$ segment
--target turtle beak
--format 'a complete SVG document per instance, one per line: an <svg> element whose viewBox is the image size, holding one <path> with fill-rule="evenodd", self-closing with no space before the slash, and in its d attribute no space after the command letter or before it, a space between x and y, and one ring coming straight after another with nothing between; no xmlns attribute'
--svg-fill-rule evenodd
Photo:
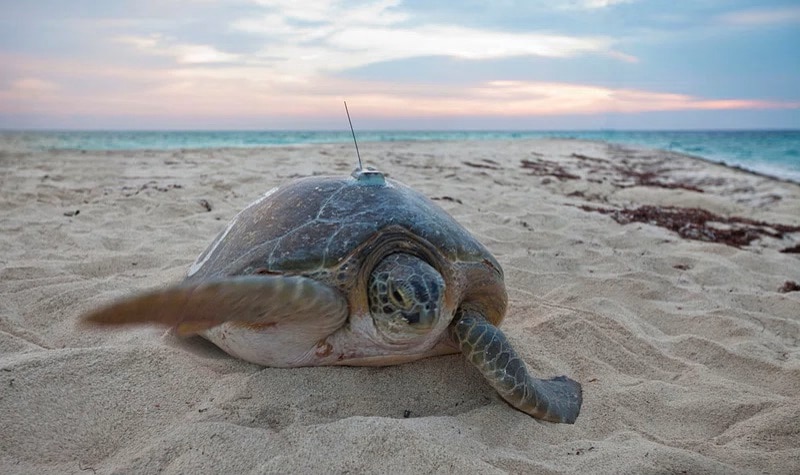
<svg viewBox="0 0 800 475"><path fill-rule="evenodd" d="M403 319L413 328L421 333L427 332L436 325L439 306L437 302L428 302L424 305L419 305L414 307L411 312L405 313L402 314Z"/></svg>
<svg viewBox="0 0 800 475"><path fill-rule="evenodd" d="M419 314L419 321L416 326L421 329L429 330L436 324L438 312L438 303L429 303L429 309L422 309Z"/></svg>

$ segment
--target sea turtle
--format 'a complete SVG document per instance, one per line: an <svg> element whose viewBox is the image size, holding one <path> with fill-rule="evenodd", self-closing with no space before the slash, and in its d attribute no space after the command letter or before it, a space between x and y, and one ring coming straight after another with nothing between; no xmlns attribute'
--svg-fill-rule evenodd
<svg viewBox="0 0 800 475"><path fill-rule="evenodd" d="M507 299L501 266L487 249L440 207L420 193L373 170L356 170L351 177L306 177L275 188L241 211L192 265L185 280L177 285L125 298L85 315L82 320L95 325L157 324L172 327L179 335L202 335L232 355L257 364L278 367L325 365L381 366L408 362L431 356L462 352L510 405L532 416L552 422L575 423L582 401L580 384L564 376L543 380L532 377L498 326L505 314Z"/></svg>

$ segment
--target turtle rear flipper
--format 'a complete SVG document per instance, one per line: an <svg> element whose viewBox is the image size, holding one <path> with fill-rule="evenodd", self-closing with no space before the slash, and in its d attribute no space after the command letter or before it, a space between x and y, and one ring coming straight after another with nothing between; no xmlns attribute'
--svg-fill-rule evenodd
<svg viewBox="0 0 800 475"><path fill-rule="evenodd" d="M546 380L538 379L531 376L501 330L490 323L477 312L465 311L452 328L452 334L455 341L468 360L474 364L504 399L514 407L534 417L552 422L574 423L579 414L582 401L582 391L579 383L564 376Z"/></svg>
<svg viewBox="0 0 800 475"><path fill-rule="evenodd" d="M238 276L206 281L191 285L179 285L147 292L123 299L84 315L81 319L84 323L101 326L114 326L136 324L150 324L172 327L181 336L197 334L226 322L256 329L282 323L302 324L305 320L314 324L304 326L309 342L314 342L338 329L346 320L348 312L347 301L336 289L323 283L301 276L260 276Z"/></svg>

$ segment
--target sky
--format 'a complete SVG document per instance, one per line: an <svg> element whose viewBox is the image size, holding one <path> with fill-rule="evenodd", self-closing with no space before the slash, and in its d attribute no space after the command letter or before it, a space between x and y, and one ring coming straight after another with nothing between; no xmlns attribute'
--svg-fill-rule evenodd
<svg viewBox="0 0 800 475"><path fill-rule="evenodd" d="M340 129L346 122L342 101L346 99L356 128L420 130L481 129L547 130L562 129L711 129L800 128L800 5L798 1L690 0L464 0L460 1L412 0L70 0L0 0L0 129Z"/></svg>

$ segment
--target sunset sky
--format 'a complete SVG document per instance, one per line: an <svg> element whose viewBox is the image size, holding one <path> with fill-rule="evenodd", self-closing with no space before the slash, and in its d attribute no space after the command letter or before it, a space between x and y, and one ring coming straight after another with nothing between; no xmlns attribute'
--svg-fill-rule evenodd
<svg viewBox="0 0 800 475"><path fill-rule="evenodd" d="M800 6L797 1L679 0L457 1L391 0L336 1L332 0L71 0L0 1L0 128L139 129L340 129L343 123L342 100L346 99L359 129L647 129L800 128Z"/></svg>

